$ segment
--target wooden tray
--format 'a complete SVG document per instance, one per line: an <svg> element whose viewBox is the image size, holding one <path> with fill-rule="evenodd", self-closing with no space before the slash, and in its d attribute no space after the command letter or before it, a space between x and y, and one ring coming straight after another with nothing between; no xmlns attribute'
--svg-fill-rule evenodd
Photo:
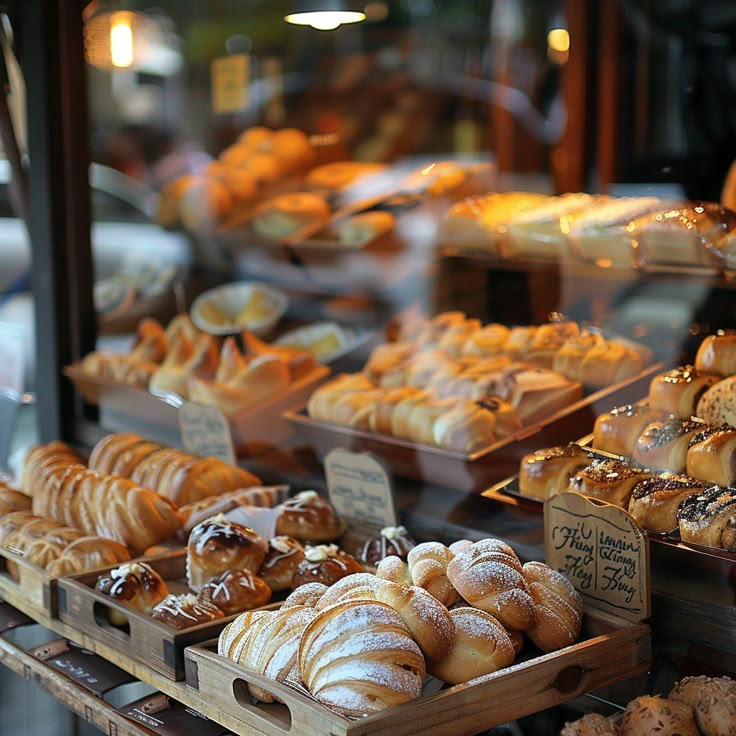
<svg viewBox="0 0 736 736"><path fill-rule="evenodd" d="M57 579L49 576L44 569L25 560L20 556L0 546L0 597L8 603L14 606L22 606L29 614L40 613L46 616L57 617ZM13 577L9 571L9 565L13 572Z"/></svg>
<svg viewBox="0 0 736 736"><path fill-rule="evenodd" d="M652 377L662 371L662 365L657 363L633 378L595 392L537 424L531 425L485 449L469 455L433 446L414 443L410 441L313 419L304 412L286 411L283 417L292 424L300 437L305 440L323 457L334 447L375 453L384 461L392 472L398 475L431 482L466 492L480 492L516 472L523 455L546 445L556 445L575 439L588 430L598 415L616 406L631 403L647 391Z"/></svg>
<svg viewBox="0 0 736 736"><path fill-rule="evenodd" d="M585 692L645 671L651 659L649 626L631 623L589 608L584 620L583 641L557 652L532 658L490 675L422 697L414 701L359 720L350 720L333 712L294 689L246 670L216 653L216 641L188 648L185 653L187 684L222 711L240 721L243 734L254 728L269 736L280 736L289 733L305 736L406 736L410 734L466 736L570 700ZM285 704L252 704L246 689L246 683L253 683L278 696Z"/></svg>
<svg viewBox="0 0 736 736"><path fill-rule="evenodd" d="M106 646L126 652L131 659L139 661L172 680L184 680L184 649L188 646L216 637L225 626L236 618L238 614L198 625L182 630L176 630L98 592L94 588L99 576L120 565L116 565L94 572L81 574L59 579L57 594L59 619L71 626L84 631L86 635ZM155 557L141 558L148 564L166 581L171 593L178 594L189 591L186 582L186 553L181 551ZM109 610L115 610L129 621L127 629L112 625L109 620ZM267 608L280 603L266 605Z"/></svg>
<svg viewBox="0 0 736 736"><path fill-rule="evenodd" d="M178 413L181 399L172 394L170 399L158 397L143 389L89 375L77 363L64 368L64 374L70 378L86 402L100 406L101 412L100 423L107 430L121 432L138 432L155 441L174 446L181 446ZM294 381L286 393L260 402L244 412L229 418L233 441L237 453L242 455L253 454L265 445L277 445L292 435L291 426L280 417L284 411L304 404L314 389L328 378L331 372L329 367L318 365L310 373Z"/></svg>

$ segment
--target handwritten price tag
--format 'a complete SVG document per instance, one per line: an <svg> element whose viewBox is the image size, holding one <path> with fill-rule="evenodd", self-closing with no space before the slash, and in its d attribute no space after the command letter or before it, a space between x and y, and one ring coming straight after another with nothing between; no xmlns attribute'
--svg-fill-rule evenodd
<svg viewBox="0 0 736 736"><path fill-rule="evenodd" d="M224 415L216 407L209 407L186 401L179 410L179 420L183 447L189 452L206 457L215 457L234 465L236 461L229 423Z"/></svg>
<svg viewBox="0 0 736 736"><path fill-rule="evenodd" d="M340 449L333 449L326 457L324 461L329 497L339 516L356 526L378 529L399 524L390 478L385 468L376 457L368 453L355 453Z"/></svg>
<svg viewBox="0 0 736 736"><path fill-rule="evenodd" d="M637 622L648 618L650 613L649 556L648 539L628 513L616 506L591 500L575 493L564 493L548 499L544 506L546 564L566 575L587 602L594 607L608 611L628 620Z"/></svg>

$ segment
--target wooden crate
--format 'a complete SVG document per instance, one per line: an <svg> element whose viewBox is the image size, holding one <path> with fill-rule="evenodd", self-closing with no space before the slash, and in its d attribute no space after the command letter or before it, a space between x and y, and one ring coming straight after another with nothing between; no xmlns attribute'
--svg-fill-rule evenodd
<svg viewBox="0 0 736 736"><path fill-rule="evenodd" d="M132 660L136 660L173 680L184 680L184 649L188 646L216 637L225 626L237 617L236 615L196 625L183 630L176 630L98 592L94 588L99 576L119 565L92 572L58 579L58 614L61 621L84 631L86 635L106 646L126 652ZM155 557L141 558L165 579L171 593L176 594L189 592L186 582L186 561L185 552L181 551ZM109 613L113 609L128 621L128 627L119 627L110 623Z"/></svg>
<svg viewBox="0 0 736 736"><path fill-rule="evenodd" d="M216 641L188 648L185 653L187 684L221 711L238 720L243 734L255 729L269 736L297 733L301 736L405 736L411 734L426 736L467 736L570 700L586 692L645 671L651 660L649 627L644 624L631 624L616 617L588 608L584 620L582 641L557 652L527 659L499 672L425 696L411 702L359 720L350 720L331 711L310 698L289 687L246 670L216 653ZM285 704L253 704L248 696L247 683L255 684L278 696Z"/></svg>
<svg viewBox="0 0 736 736"><path fill-rule="evenodd" d="M102 414L101 422L106 430L122 432L138 432L153 440L172 446L180 446L179 413L180 400L171 402L150 393L144 389L92 376L82 370L78 363L66 367L63 372L70 378L86 402L100 406ZM272 445L281 443L293 433L290 426L281 416L284 411L304 404L315 388L329 377L331 371L327 366L318 365L306 375L294 381L285 393L265 400L228 419L234 447L239 454L245 455L257 452L264 444Z"/></svg>
<svg viewBox="0 0 736 736"><path fill-rule="evenodd" d="M288 411L283 415L294 427L299 437L311 446L323 457L333 448L340 447L358 452L372 452L378 455L396 475L434 483L467 492L480 492L516 472L524 455L541 447L572 441L589 430L598 415L614 407L638 400L648 389L652 377L663 371L662 363L648 368L633 378L600 390L545 419L470 455L434 446L415 443L411 441L314 419L303 412Z"/></svg>
<svg viewBox="0 0 736 736"><path fill-rule="evenodd" d="M15 554L6 548L0 547L0 598L14 606L20 607L31 616L34 612L53 617L57 616L57 579L50 577L44 569L25 560L19 555Z"/></svg>

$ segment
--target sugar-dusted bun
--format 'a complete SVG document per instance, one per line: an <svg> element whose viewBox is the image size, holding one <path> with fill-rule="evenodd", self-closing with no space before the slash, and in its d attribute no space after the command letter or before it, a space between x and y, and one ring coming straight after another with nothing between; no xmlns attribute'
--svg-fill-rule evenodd
<svg viewBox="0 0 736 736"><path fill-rule="evenodd" d="M703 736L732 736L736 731L736 682L729 677L721 677L713 678L701 676L697 677L688 677L677 683L668 696L670 700L676 701L687 704L693 708L697 725Z"/></svg>
<svg viewBox="0 0 736 736"><path fill-rule="evenodd" d="M702 396L698 402L696 410L697 416L710 424L718 426L724 424L736 427L736 376L731 376L711 386Z"/></svg>
<svg viewBox="0 0 736 736"><path fill-rule="evenodd" d="M448 684L459 684L496 671L512 664L515 657L514 647L506 631L492 615L476 608L460 607L448 612L455 629L453 643L445 657L428 663L429 673Z"/></svg>
<svg viewBox="0 0 736 736"><path fill-rule="evenodd" d="M649 736L653 734L670 734L680 736L701 736L694 720L693 710L690 706L675 700L669 700L658 697L642 696L630 702L627 707L619 726L621 736Z"/></svg>
<svg viewBox="0 0 736 736"><path fill-rule="evenodd" d="M382 529L379 536L369 539L356 551L355 556L369 571L374 570L381 561L390 556L396 556L405 561L409 552L416 545L409 535L405 527L399 526L397 527L386 527Z"/></svg>
<svg viewBox="0 0 736 736"><path fill-rule="evenodd" d="M380 561L376 569L376 574L379 578L403 585L413 585L412 577L407 563L397 556L390 556Z"/></svg>
<svg viewBox="0 0 736 736"><path fill-rule="evenodd" d="M315 607L319 601L329 588L325 584L317 582L311 582L298 587L288 595L281 608L296 606Z"/></svg>
<svg viewBox="0 0 736 736"><path fill-rule="evenodd" d="M272 591L264 580L247 570L242 570L229 570L205 583L199 594L199 601L215 605L227 616L260 607L270 602Z"/></svg>
<svg viewBox="0 0 736 736"><path fill-rule="evenodd" d="M326 223L331 213L330 206L324 198L317 194L306 192L295 192L277 196L261 205L258 211L251 220L251 224L256 233L274 239L286 238L297 233L301 229L310 224L321 221Z"/></svg>
<svg viewBox="0 0 736 736"><path fill-rule="evenodd" d="M696 414L698 402L709 387L719 382L720 378L716 375L699 371L689 365L685 365L655 376L651 382L649 390L649 404L651 408L686 419Z"/></svg>
<svg viewBox="0 0 736 736"><path fill-rule="evenodd" d="M457 602L459 594L447 576L447 569L454 556L452 552L443 544L436 542L427 542L416 546L408 553L408 571L413 584L426 590L444 605L448 607ZM397 576L400 571L396 570Z"/></svg>
<svg viewBox="0 0 736 736"><path fill-rule="evenodd" d="M687 453L687 474L693 478L723 486L731 486L736 485L736 429L726 425L722 426L715 426L709 425L692 437Z"/></svg>
<svg viewBox="0 0 736 736"><path fill-rule="evenodd" d="M339 538L346 531L331 503L314 491L302 491L278 507L278 516L276 522L276 534L289 536L301 541L314 542L330 542Z"/></svg>
<svg viewBox="0 0 736 736"><path fill-rule="evenodd" d="M590 455L587 451L575 444L548 448L526 455L521 462L519 474L519 490L522 495L543 500L563 492L569 489L571 479L583 468L587 466L591 461Z"/></svg>
<svg viewBox="0 0 736 736"><path fill-rule="evenodd" d="M570 481L570 490L616 505L627 510L633 487L640 481L650 477L653 473L622 460L614 459L601 459L592 461L590 465L582 468Z"/></svg>
<svg viewBox="0 0 736 736"><path fill-rule="evenodd" d="M640 527L649 531L663 534L671 532L678 527L677 511L686 498L702 494L705 489L704 484L688 477L668 474L660 476L655 476L639 482L633 487L628 510Z"/></svg>
<svg viewBox="0 0 736 736"><path fill-rule="evenodd" d="M514 650L515 654L518 655L522 649L525 641L524 636L522 632L511 629L504 628L510 640Z"/></svg>
<svg viewBox="0 0 736 736"><path fill-rule="evenodd" d="M306 628L299 644L298 663L305 686L317 701L346 716L359 717L376 713L419 697L425 672L424 658L399 615L388 605L376 601L358 600L339 603L320 612Z"/></svg>
<svg viewBox="0 0 736 736"><path fill-rule="evenodd" d="M559 736L619 736L619 730L617 724L608 718L596 713L590 713L573 722L566 723Z"/></svg>
<svg viewBox="0 0 736 736"><path fill-rule="evenodd" d="M213 604L199 599L191 594L184 594L179 596L169 595L152 610L152 618L163 623L172 628L180 630L192 627L202 623L219 619L224 617L223 612Z"/></svg>
<svg viewBox="0 0 736 736"><path fill-rule="evenodd" d="M146 614L150 614L155 607L169 595L168 587L160 575L147 563L132 562L126 563L104 575L99 576L95 586L97 591L117 602L124 604Z"/></svg>
<svg viewBox="0 0 736 736"><path fill-rule="evenodd" d="M304 558L304 549L301 543L289 536L277 536L270 540L267 554L261 566L259 574L273 592L291 589L294 574L300 563Z"/></svg>
<svg viewBox="0 0 736 736"><path fill-rule="evenodd" d="M583 612L582 598L566 577L541 562L527 562L521 570L527 584L529 592L534 602L534 624L523 633L544 652L550 652L573 644L580 635Z"/></svg>
<svg viewBox="0 0 736 736"><path fill-rule="evenodd" d="M295 589L304 584L314 582L319 582L329 586L342 578L354 573L363 572L363 568L354 557L341 550L335 544L328 545L306 546L304 553L304 558L298 565L293 578L292 584Z"/></svg>
<svg viewBox="0 0 736 736"><path fill-rule="evenodd" d="M736 374L736 332L728 331L706 337L701 344L696 355L695 362L696 369L708 373L712 373L725 378Z"/></svg>
<svg viewBox="0 0 736 736"><path fill-rule="evenodd" d="M645 467L654 468L673 473L684 473L687 465L687 454L692 438L704 428L703 423L674 417L670 419L651 422L645 429L637 441L633 453L633 460Z"/></svg>
<svg viewBox="0 0 736 736"><path fill-rule="evenodd" d="M375 601L375 591L378 586L387 582L370 573L362 572L349 575L330 585L314 606L320 611L343 600L361 598Z"/></svg>
<svg viewBox="0 0 736 736"><path fill-rule="evenodd" d="M447 576L463 598L471 605L495 616L505 627L521 631L526 630L535 623L535 606L522 572L522 565L512 548L500 540L485 539L475 543L472 547L456 556L447 566Z"/></svg>
<svg viewBox="0 0 736 736"><path fill-rule="evenodd" d="M189 587L198 593L206 582L228 570L246 569L254 573L258 571L266 555L268 547L266 542L252 529L228 520L220 514L199 524L192 530L187 547L187 576Z"/></svg>
<svg viewBox="0 0 736 736"><path fill-rule="evenodd" d="M653 410L647 405L638 404L618 407L597 417L594 425L593 446L597 449L617 455L631 457L638 439L644 430L652 421L665 419L667 415L663 412Z"/></svg>
<svg viewBox="0 0 736 736"><path fill-rule="evenodd" d="M376 586L374 591L376 599L391 606L399 615L427 660L438 660L447 656L454 640L455 628L447 608L421 587L407 587L383 580L381 584Z"/></svg>

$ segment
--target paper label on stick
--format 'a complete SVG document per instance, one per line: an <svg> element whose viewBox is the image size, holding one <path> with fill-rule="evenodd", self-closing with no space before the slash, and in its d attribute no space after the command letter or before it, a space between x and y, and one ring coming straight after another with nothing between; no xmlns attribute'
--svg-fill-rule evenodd
<svg viewBox="0 0 736 736"><path fill-rule="evenodd" d="M191 453L206 457L215 457L234 465L236 461L230 426L226 417L217 408L205 406L191 402L185 402L178 412L182 442L185 450Z"/></svg>
<svg viewBox="0 0 736 736"><path fill-rule="evenodd" d="M628 620L638 622L650 617L649 551L647 538L630 515L619 507L589 499L577 493L562 493L545 501L544 516L546 561L549 566L565 574L584 598L585 602L596 608L608 611Z"/></svg>
<svg viewBox="0 0 736 736"><path fill-rule="evenodd" d="M324 463L329 497L339 516L357 527L368 527L376 529L399 524L390 476L382 463L372 453L355 453L342 449L334 449L327 454Z"/></svg>
<svg viewBox="0 0 736 736"><path fill-rule="evenodd" d="M218 114L231 113L242 109L246 106L248 99L248 86L250 70L249 56L245 54L234 54L232 55L213 59L211 66L212 88L212 107L214 112Z"/></svg>

